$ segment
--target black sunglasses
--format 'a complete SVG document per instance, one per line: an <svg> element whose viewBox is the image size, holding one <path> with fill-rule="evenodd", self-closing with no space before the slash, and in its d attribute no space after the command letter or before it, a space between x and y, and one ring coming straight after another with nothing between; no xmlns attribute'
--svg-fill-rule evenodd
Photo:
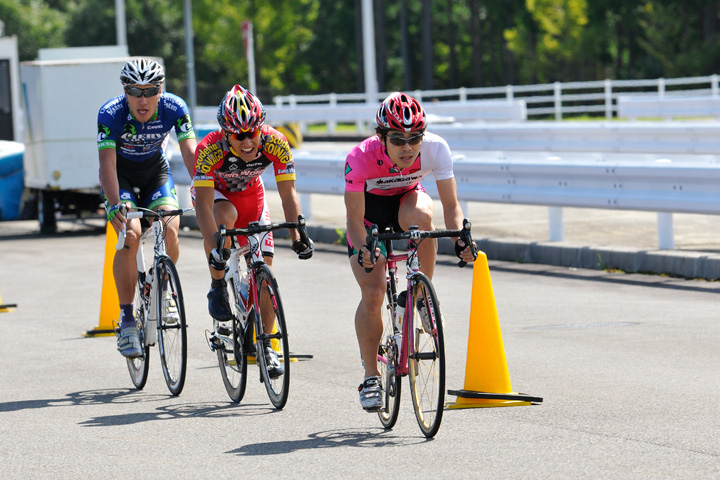
<svg viewBox="0 0 720 480"><path fill-rule="evenodd" d="M160 86L156 86L145 89L140 88L131 86L126 86L125 91L128 95L139 98L143 96L147 98L155 96L160 92Z"/></svg>
<svg viewBox="0 0 720 480"><path fill-rule="evenodd" d="M404 146L406 144L414 145L418 145L422 140L424 134L418 134L408 138L397 136L387 136L387 137L392 145L400 147Z"/></svg>
<svg viewBox="0 0 720 480"><path fill-rule="evenodd" d="M260 133L260 129L256 129L248 131L237 133L226 132L229 138L234 139L238 141L242 141L246 138L255 139Z"/></svg>

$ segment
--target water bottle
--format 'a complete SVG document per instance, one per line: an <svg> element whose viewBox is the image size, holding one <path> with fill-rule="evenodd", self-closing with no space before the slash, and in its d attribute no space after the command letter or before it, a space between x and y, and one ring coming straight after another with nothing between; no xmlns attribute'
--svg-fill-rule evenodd
<svg viewBox="0 0 720 480"><path fill-rule="evenodd" d="M405 290L398 295L397 302L395 321L395 325L398 331L401 331L402 323L404 318L404 314L406 305L407 291Z"/></svg>
<svg viewBox="0 0 720 480"><path fill-rule="evenodd" d="M246 272L242 272L239 284L240 295L241 297L239 304L240 309L243 315L245 314L249 293L249 277Z"/></svg>

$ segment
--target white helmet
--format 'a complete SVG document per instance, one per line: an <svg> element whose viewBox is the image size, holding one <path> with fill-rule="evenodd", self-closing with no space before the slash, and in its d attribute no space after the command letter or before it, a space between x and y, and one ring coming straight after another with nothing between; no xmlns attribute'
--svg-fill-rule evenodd
<svg viewBox="0 0 720 480"><path fill-rule="evenodd" d="M148 58L139 58L128 61L121 70L120 79L123 85L159 85L163 83L165 74L163 66L156 61Z"/></svg>

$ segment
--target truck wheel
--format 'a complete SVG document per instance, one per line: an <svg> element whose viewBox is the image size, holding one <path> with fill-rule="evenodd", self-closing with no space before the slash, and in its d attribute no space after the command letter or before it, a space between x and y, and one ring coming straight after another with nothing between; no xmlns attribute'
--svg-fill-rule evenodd
<svg viewBox="0 0 720 480"><path fill-rule="evenodd" d="M50 191L38 190L37 200L38 204L38 216L40 227L40 234L53 234L57 232L57 224L55 214L55 200L54 196Z"/></svg>

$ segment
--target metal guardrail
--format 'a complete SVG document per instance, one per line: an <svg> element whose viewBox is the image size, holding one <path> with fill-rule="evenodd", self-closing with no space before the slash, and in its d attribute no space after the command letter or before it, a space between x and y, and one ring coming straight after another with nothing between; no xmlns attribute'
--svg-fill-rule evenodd
<svg viewBox="0 0 720 480"><path fill-rule="evenodd" d="M445 138L455 153L455 172L458 183L458 196L461 201L472 201L549 206L550 241L563 240L562 207L574 207L658 211L658 244L661 249L674 249L672 213L720 214L720 123L710 122L515 122L500 123L432 125L431 130ZM300 192L303 211L311 214L308 193L342 194L344 190L344 162L347 151L316 152L301 149L293 151L298 165L296 188ZM263 175L268 188L275 188L273 175ZM432 179L424 184L431 195L436 195Z"/></svg>
<svg viewBox="0 0 720 480"><path fill-rule="evenodd" d="M618 117L627 118L634 121L638 118L660 117L668 121L678 117L713 117L720 121L720 96L694 96L672 97L650 96L619 96L618 101Z"/></svg>
<svg viewBox="0 0 720 480"><path fill-rule="evenodd" d="M633 154L610 154L600 157L590 153L567 152L562 155L520 152L463 152L454 154L454 167L459 201L467 201L549 206L550 241L563 241L562 207L592 208L622 210L634 210L658 212L658 242L661 249L674 249L672 213L720 214L720 164L710 157L699 155L686 155L671 159L665 155ZM345 152L311 151L301 149L293 151L297 166L296 189L302 194L343 194ZM434 180L430 175L422 183L433 198L438 198ZM277 189L272 175L264 175L263 179L268 189ZM308 202L303 204L304 213L312 215Z"/></svg>
<svg viewBox="0 0 720 480"><path fill-rule="evenodd" d="M452 150L486 151L491 150L536 152L623 153L699 154L720 155L720 123L710 122L549 122L492 123L482 124L432 125L431 130L446 139Z"/></svg>

